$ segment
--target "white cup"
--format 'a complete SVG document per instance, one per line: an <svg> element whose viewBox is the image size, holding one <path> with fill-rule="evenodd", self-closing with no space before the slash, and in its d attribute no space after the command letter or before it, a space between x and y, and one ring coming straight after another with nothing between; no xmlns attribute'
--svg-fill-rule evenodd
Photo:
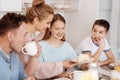
<svg viewBox="0 0 120 80"><path fill-rule="evenodd" d="M89 70L85 71L76 71L72 72L73 78L72 80L98 80L98 72L95 70ZM71 78L71 77L70 76L70 78Z"/></svg>
<svg viewBox="0 0 120 80"><path fill-rule="evenodd" d="M23 48L22 46L22 50L23 54L29 54L27 55L33 56L37 54L37 47L35 41L29 41L31 42L27 42Z"/></svg>
<svg viewBox="0 0 120 80"><path fill-rule="evenodd" d="M111 73L111 77L112 79L110 80L120 80L120 72L116 70L112 70Z"/></svg>
<svg viewBox="0 0 120 80"><path fill-rule="evenodd" d="M74 80L80 80L80 78L83 73L82 71L74 71L73 73L72 71L73 79Z"/></svg>

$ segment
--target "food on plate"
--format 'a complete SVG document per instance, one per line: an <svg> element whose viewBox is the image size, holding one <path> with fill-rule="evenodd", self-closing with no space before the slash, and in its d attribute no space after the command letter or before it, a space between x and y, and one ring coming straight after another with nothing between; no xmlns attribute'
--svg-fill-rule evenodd
<svg viewBox="0 0 120 80"><path fill-rule="evenodd" d="M85 54L80 54L78 57L78 61L81 62L82 62L86 61L90 59L89 55Z"/></svg>

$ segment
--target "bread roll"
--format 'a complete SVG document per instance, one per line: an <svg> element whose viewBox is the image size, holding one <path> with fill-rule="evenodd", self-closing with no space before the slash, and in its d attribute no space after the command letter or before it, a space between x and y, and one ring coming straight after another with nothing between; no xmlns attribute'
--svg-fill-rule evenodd
<svg viewBox="0 0 120 80"><path fill-rule="evenodd" d="M85 54L80 54L78 57L78 61L81 62L83 62L90 59L89 55Z"/></svg>

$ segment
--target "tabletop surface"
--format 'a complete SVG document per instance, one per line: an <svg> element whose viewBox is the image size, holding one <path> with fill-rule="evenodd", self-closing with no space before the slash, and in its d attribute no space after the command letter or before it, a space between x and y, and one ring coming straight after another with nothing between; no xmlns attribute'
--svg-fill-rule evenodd
<svg viewBox="0 0 120 80"><path fill-rule="evenodd" d="M106 80L110 80L111 78L110 79L111 75L111 69L110 69L106 66L102 66L104 67L98 67L97 70L99 74L99 80L104 80L102 79ZM66 78L60 77L62 78L52 79L55 80L71 80L73 79Z"/></svg>

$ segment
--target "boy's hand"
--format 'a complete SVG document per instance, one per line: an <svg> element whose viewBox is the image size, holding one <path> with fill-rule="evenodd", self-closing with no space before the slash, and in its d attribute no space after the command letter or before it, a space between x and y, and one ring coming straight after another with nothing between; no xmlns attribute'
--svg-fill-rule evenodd
<svg viewBox="0 0 120 80"><path fill-rule="evenodd" d="M99 39L98 42L99 47L104 48L105 43L103 38L101 39Z"/></svg>

